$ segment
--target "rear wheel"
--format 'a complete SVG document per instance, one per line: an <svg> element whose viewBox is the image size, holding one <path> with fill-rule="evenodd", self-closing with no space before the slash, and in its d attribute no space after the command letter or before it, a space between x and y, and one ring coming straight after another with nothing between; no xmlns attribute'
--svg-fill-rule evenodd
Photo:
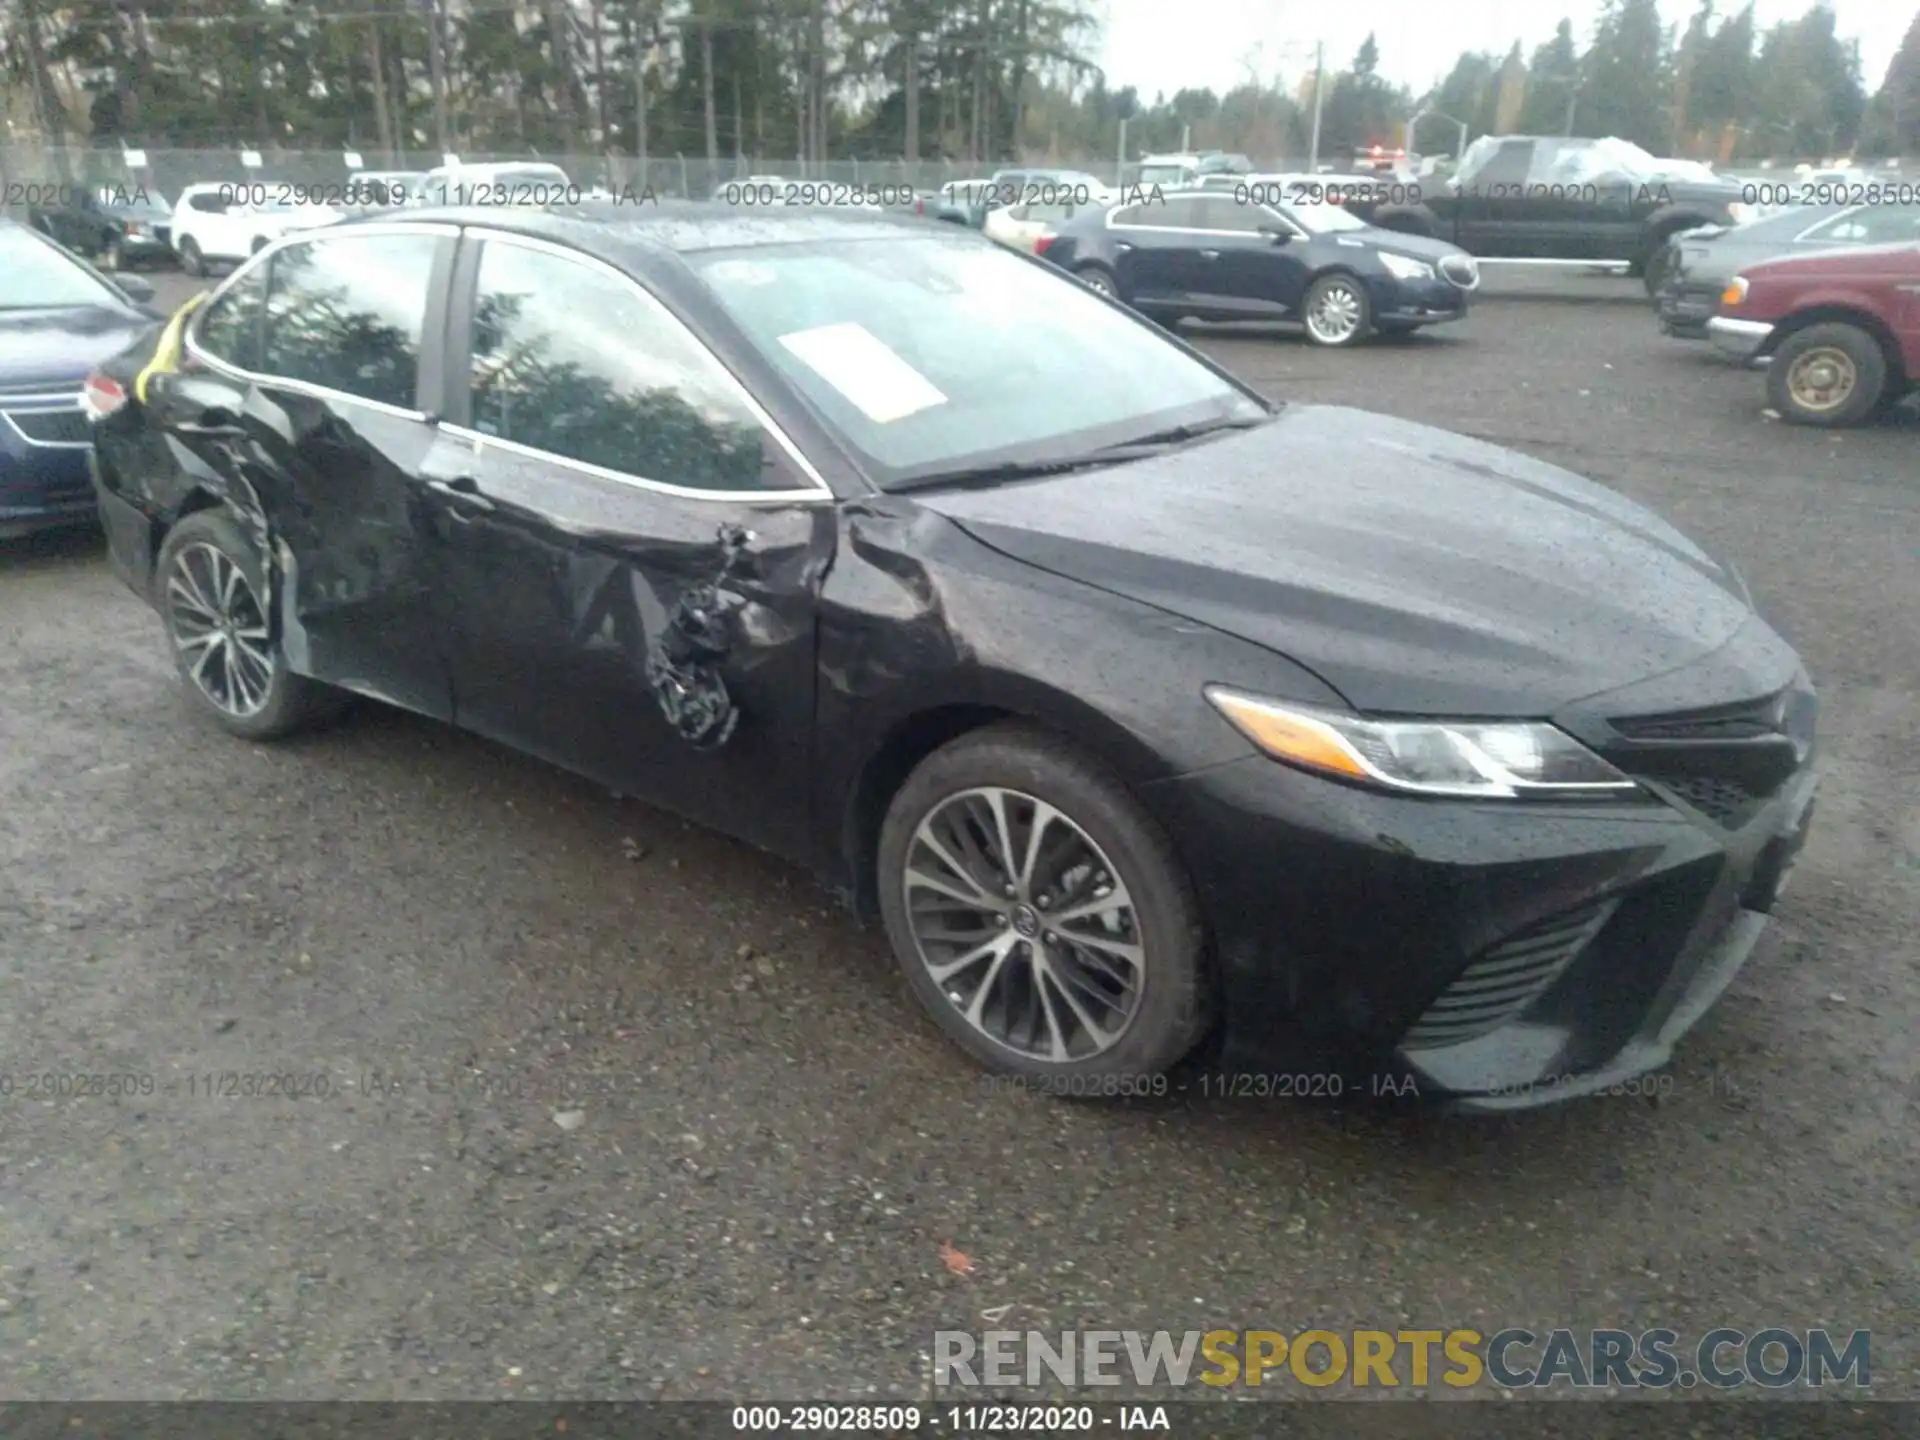
<svg viewBox="0 0 1920 1440"><path fill-rule="evenodd" d="M878 880L886 931L912 990L949 1037L992 1070L1036 1078L1158 1075L1187 1055L1204 1032L1209 1003L1198 908L1183 870L1161 830L1117 778L1059 738L1018 725L999 725L965 735L924 760L893 798L879 839Z"/></svg>
<svg viewBox="0 0 1920 1440"><path fill-rule="evenodd" d="M123 270L127 266L120 239L115 238L108 241L102 254L102 268L111 272Z"/></svg>
<svg viewBox="0 0 1920 1440"><path fill-rule="evenodd" d="M269 740L293 733L342 708L343 694L290 670L270 623L265 572L255 547L231 517L216 511L203 511L186 517L170 531L156 563L156 598L178 669L198 709L230 733L252 740Z"/></svg>
<svg viewBox="0 0 1920 1440"><path fill-rule="evenodd" d="M1673 258L1668 242L1662 238L1643 266L1643 281L1646 293L1651 298L1658 297L1671 270Z"/></svg>
<svg viewBox="0 0 1920 1440"><path fill-rule="evenodd" d="M1370 332L1372 323L1370 302L1364 286L1354 277L1343 272L1321 277L1311 286L1301 307L1308 339L1316 345L1331 347L1349 346L1360 341Z"/></svg>
<svg viewBox="0 0 1920 1440"><path fill-rule="evenodd" d="M1835 429L1857 423L1881 407L1889 389L1889 363L1877 338L1861 327L1844 323L1815 324L1789 335L1775 351L1766 373L1769 401L1782 418L1792 423Z"/></svg>
<svg viewBox="0 0 1920 1440"><path fill-rule="evenodd" d="M1076 276L1089 288L1100 294L1116 301L1120 300L1116 279L1113 274L1100 265L1086 265L1075 271Z"/></svg>

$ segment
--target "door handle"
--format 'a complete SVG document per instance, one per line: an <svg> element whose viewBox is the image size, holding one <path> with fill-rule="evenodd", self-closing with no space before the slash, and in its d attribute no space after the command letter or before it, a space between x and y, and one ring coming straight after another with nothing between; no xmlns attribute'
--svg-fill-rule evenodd
<svg viewBox="0 0 1920 1440"><path fill-rule="evenodd" d="M1116 242L1115 249L1117 253L1129 253L1134 247L1131 243L1125 242Z"/></svg>
<svg viewBox="0 0 1920 1440"><path fill-rule="evenodd" d="M1201 258L1208 260L1217 260L1220 256L1221 252L1216 249L1206 249L1199 252Z"/></svg>
<svg viewBox="0 0 1920 1440"><path fill-rule="evenodd" d="M443 479L432 479L427 482L430 488L453 501L452 509L456 518L467 518L460 512L479 513L491 512L496 508L493 502L479 493L477 481L469 474Z"/></svg>

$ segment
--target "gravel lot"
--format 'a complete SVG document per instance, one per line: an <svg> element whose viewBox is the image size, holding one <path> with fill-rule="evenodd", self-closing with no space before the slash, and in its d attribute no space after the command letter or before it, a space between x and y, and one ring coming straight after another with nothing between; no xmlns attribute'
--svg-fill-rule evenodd
<svg viewBox="0 0 1920 1440"><path fill-rule="evenodd" d="M1598 1099L1524 1117L1471 1121L1322 1103L1196 1099L1096 1107L995 1095L917 1012L877 933L858 929L799 873L486 743L373 706L332 732L278 748L248 747L195 722L174 685L155 618L110 576L97 540L68 537L0 546L0 1075L0 1393L12 1398L866 1397L919 1394L934 1328L1033 1327L1398 1326L1871 1327L1876 1393L1916 1396L1916 1025L1920 899L1920 415L1832 438L1764 420L1760 381L1659 336L1642 305L1513 298L1499 282L1469 321L1448 333L1331 355L1285 335L1207 336L1204 345L1274 395L1363 405L1465 430L1585 472L1657 508L1742 568L1825 692L1825 780L1816 832L1776 923L1738 984L1681 1051L1666 1100ZM330 1077L327 1098L205 1098L190 1077L224 1071ZM48 1072L153 1075L147 1098L28 1098L25 1077ZM1567 293L1630 298L1629 282L1590 281ZM952 1274L942 1244L971 1256L972 1274Z"/></svg>

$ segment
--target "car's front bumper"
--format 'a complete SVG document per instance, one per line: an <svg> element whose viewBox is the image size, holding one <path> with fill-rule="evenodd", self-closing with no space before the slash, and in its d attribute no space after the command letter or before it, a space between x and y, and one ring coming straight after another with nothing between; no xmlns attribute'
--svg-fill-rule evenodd
<svg viewBox="0 0 1920 1440"><path fill-rule="evenodd" d="M1222 993L1219 1063L1236 1071L1337 1072L1350 1095L1385 1076L1386 1090L1478 1109L1520 1109L1600 1091L1659 1066L1746 960L1805 832L1817 778L1807 763L1731 831L1707 816L1661 800L1559 805L1454 802L1393 796L1321 779L1257 756L1149 787L1149 799L1187 858L1207 916Z"/></svg>
<svg viewBox="0 0 1920 1440"><path fill-rule="evenodd" d="M1388 277L1372 286L1375 324L1422 326L1464 319L1467 314L1469 291L1442 279L1426 280L1404 280Z"/></svg>
<svg viewBox="0 0 1920 1440"><path fill-rule="evenodd" d="M1706 323L1707 334L1715 349L1729 358L1743 363L1750 362L1759 356L1771 338L1774 328L1771 323L1724 316L1715 316Z"/></svg>

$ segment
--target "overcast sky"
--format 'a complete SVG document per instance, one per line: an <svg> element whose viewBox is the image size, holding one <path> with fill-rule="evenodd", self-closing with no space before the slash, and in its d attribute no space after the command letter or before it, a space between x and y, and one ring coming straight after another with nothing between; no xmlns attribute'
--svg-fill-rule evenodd
<svg viewBox="0 0 1920 1440"><path fill-rule="evenodd" d="M1315 41L1324 42L1328 67L1346 66L1370 30L1377 32L1383 76L1421 93L1444 77L1464 48L1504 53L1517 38L1526 52L1550 38L1560 17L1573 19L1576 38L1584 47L1599 9L1595 0L1385 0L1372 4L1335 5L1318 0L1094 0L1106 19L1101 59L1111 88L1134 85L1149 104L1158 90L1170 94L1183 87L1210 87L1220 93L1248 79L1249 67L1264 81L1282 73L1290 82L1310 68ZM1859 38L1868 93L1875 92L1915 12L1915 0L1832 0L1842 38ZM1805 14L1811 0L1755 0L1756 29ZM1664 20L1678 27L1698 8L1698 0L1660 0ZM1716 11L1735 14L1741 0L1723 0Z"/></svg>

